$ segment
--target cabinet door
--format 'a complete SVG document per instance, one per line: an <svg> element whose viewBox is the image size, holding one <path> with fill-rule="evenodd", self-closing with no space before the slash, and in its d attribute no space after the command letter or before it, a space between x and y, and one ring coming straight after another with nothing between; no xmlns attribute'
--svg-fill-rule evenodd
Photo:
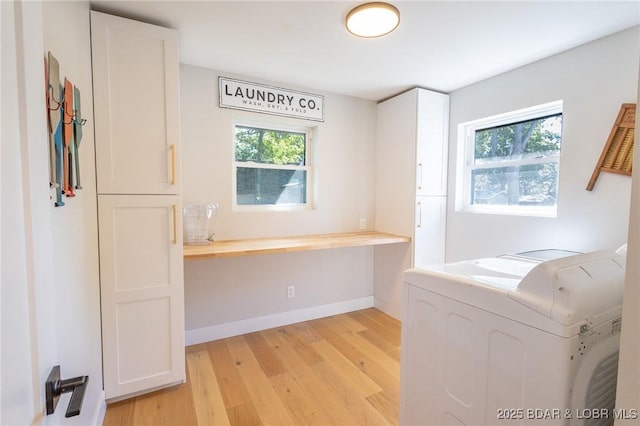
<svg viewBox="0 0 640 426"><path fill-rule="evenodd" d="M446 213L446 197L440 197L422 196L416 198L416 213L414 239L414 267L421 267L436 264L444 263L445 253Z"/></svg>
<svg viewBox="0 0 640 426"><path fill-rule="evenodd" d="M184 356L184 320L183 267L180 201L178 196L100 195L98 200L101 292L102 301L104 383L107 400L108 399L185 381Z"/></svg>
<svg viewBox="0 0 640 426"><path fill-rule="evenodd" d="M377 107L376 144L376 230L402 235L412 235L412 225L413 205L415 201L415 190L413 186L415 179L415 171L407 165L415 164L416 158L416 120L417 88L380 103Z"/></svg>
<svg viewBox="0 0 640 426"><path fill-rule="evenodd" d="M419 90L418 95L416 165L416 195L422 195L443 196L447 194L447 176L449 117L449 95L423 90Z"/></svg>
<svg viewBox="0 0 640 426"><path fill-rule="evenodd" d="M91 11L91 31L97 173L98 194L177 194L179 190L179 126L178 57L177 34L174 30Z"/></svg>

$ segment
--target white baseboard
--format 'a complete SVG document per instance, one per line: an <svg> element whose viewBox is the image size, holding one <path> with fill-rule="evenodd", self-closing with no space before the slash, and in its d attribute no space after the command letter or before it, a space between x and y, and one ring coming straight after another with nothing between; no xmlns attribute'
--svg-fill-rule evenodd
<svg viewBox="0 0 640 426"><path fill-rule="evenodd" d="M94 414L93 419L91 424L95 426L100 426L103 424L107 406L105 398L106 397L104 389L100 393L97 404L94 410Z"/></svg>
<svg viewBox="0 0 640 426"><path fill-rule="evenodd" d="M373 296L368 296L362 298L349 300L340 302L274 314L227 323L195 329L190 330L186 330L185 339L187 346L224 338L286 325L367 308L374 307L374 300Z"/></svg>
<svg viewBox="0 0 640 426"><path fill-rule="evenodd" d="M395 306L378 299L375 299L374 303L374 307L379 310L392 317L400 321L401 319L401 312L399 306Z"/></svg>

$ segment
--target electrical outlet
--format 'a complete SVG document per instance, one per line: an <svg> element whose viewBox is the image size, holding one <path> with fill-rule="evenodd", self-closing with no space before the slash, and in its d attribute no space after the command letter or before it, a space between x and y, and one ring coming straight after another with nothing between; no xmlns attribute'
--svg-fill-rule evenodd
<svg viewBox="0 0 640 426"><path fill-rule="evenodd" d="M366 218L360 218L359 227L361 229L366 229Z"/></svg>
<svg viewBox="0 0 640 426"><path fill-rule="evenodd" d="M292 285L287 287L287 298L291 298L295 297L295 286Z"/></svg>

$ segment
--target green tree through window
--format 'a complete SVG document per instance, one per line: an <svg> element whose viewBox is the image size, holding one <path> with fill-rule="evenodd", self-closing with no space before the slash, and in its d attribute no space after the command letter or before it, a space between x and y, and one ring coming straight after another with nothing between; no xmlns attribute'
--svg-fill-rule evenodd
<svg viewBox="0 0 640 426"><path fill-rule="evenodd" d="M241 125L237 125L235 129L236 200L237 205L306 205L308 197L307 193L308 187L307 183L309 167L308 160L308 152L309 132L268 129Z"/></svg>
<svg viewBox="0 0 640 426"><path fill-rule="evenodd" d="M293 165L304 165L305 161L306 147L306 134L241 126L236 126L235 160L239 162L243 162L251 161L264 164Z"/></svg>
<svg viewBox="0 0 640 426"><path fill-rule="evenodd" d="M552 206L556 204L557 194L558 162L561 140L562 113L475 131L472 183L471 204L496 204Z"/></svg>

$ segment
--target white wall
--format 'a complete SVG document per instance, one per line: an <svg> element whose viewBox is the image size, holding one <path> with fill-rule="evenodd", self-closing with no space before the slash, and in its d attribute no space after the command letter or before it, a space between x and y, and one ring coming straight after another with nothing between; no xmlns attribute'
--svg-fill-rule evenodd
<svg viewBox="0 0 640 426"><path fill-rule="evenodd" d="M186 335L187 345L199 342L316 317L329 315L338 312L373 306L373 247L356 247L338 249L213 259L185 261L185 297ZM295 297L290 299L286 297L288 285L295 285Z"/></svg>
<svg viewBox="0 0 640 426"><path fill-rule="evenodd" d="M64 424L89 425L98 418L103 407L100 307L96 193L90 38L89 3L84 1L75 2L55 1L43 2L44 54L50 50L59 61L61 81L66 77L81 90L83 117L87 119L79 149L82 190L76 190L76 198L65 198L65 207L53 207L53 201L48 202L52 228L54 297L55 309L55 324L58 360L64 378L86 375L90 377L81 415L73 418L64 420ZM60 400L56 415L63 419L69 395ZM40 164L42 172L47 173L47 163Z"/></svg>
<svg viewBox="0 0 640 426"><path fill-rule="evenodd" d="M15 46L18 54L9 57L17 90L11 87L10 106L5 106L5 69L7 63L3 57L3 118L12 124L3 126L2 167L3 284L8 285L8 293L3 285L3 330L2 355L23 356L2 365L2 424L99 424L104 407L102 387L95 189L95 172L93 142L88 2L41 2L3 3L3 22L6 17L5 7L19 12L15 15ZM83 113L88 120L81 148L83 189L62 208L54 208L48 183L48 149L45 110L43 56L50 49L61 63L61 76L67 76L82 89L83 97ZM86 374L91 376L80 416L69 419L63 418L70 395L61 396L55 415L44 416L44 382L53 365L61 365L63 379ZM15 400L12 384L18 392L28 384L30 375L33 379L30 400ZM3 24L3 54L6 33ZM24 333L17 342L15 333Z"/></svg>
<svg viewBox="0 0 640 426"><path fill-rule="evenodd" d="M1 79L1 148L0 152L1 236L1 318L0 423L4 425L30 424L39 422L42 415L40 380L42 368L39 358L39 348L51 360L51 354L47 351L56 346L47 345L41 346L38 341L38 320L35 315L37 300L34 290L36 286L49 287L51 281L37 282L29 261L34 255L33 217L31 213L30 178L28 159L31 147L45 129L41 124L30 130L29 125L34 118L28 115L28 109L42 104L41 96L28 89L26 64L34 58L25 53L25 39L34 38L41 44L41 12L39 7L24 10L21 3L1 2L0 7L2 33L1 44L2 58ZM52 327L42 328L43 333L51 331ZM44 192L38 192L47 197L46 186Z"/></svg>
<svg viewBox="0 0 640 426"><path fill-rule="evenodd" d="M342 232L357 230L360 218L366 218L369 225L373 223L374 199L374 143L376 110L374 102L302 88L291 87L281 83L268 83L277 86L325 95L325 123L227 109L218 107L218 76L222 75L255 82L263 82L255 78L233 75L181 64L181 126L183 158L183 200L185 204L196 201L216 201L221 205L216 224L216 239L229 239ZM235 121L269 124L286 124L317 128L313 150L315 209L295 212L243 213L232 211L231 200L232 194L233 128Z"/></svg>
<svg viewBox="0 0 640 426"><path fill-rule="evenodd" d="M365 217L369 229L373 229L374 216L374 146L376 107L375 102L302 88L290 87L283 83L265 82L256 78L232 75L194 66L181 65L181 119L183 182L183 202L214 201L220 204L214 234L217 240L359 231L359 219ZM373 293L373 252L371 248L358 248L192 261L185 262L185 291L187 340L191 330L297 310L371 297ZM314 185L314 209L294 212L236 212L232 211L233 127L236 121L255 123L316 127L313 151ZM325 122L316 122L227 109L218 107L218 75L325 95ZM296 298L286 299L287 285L296 285Z"/></svg>
<svg viewBox="0 0 640 426"><path fill-rule="evenodd" d="M448 205L446 259L450 261L544 248L561 248L582 251L616 248L626 242L631 181L629 177L605 173L600 175L593 192L584 191L623 102L636 103L638 79L638 26L459 90L451 92L449 192L451 196ZM539 218L516 216L464 213L455 211L454 202L457 150L457 127L459 123L549 102L563 99L563 138L561 152L558 210L556 218Z"/></svg>

